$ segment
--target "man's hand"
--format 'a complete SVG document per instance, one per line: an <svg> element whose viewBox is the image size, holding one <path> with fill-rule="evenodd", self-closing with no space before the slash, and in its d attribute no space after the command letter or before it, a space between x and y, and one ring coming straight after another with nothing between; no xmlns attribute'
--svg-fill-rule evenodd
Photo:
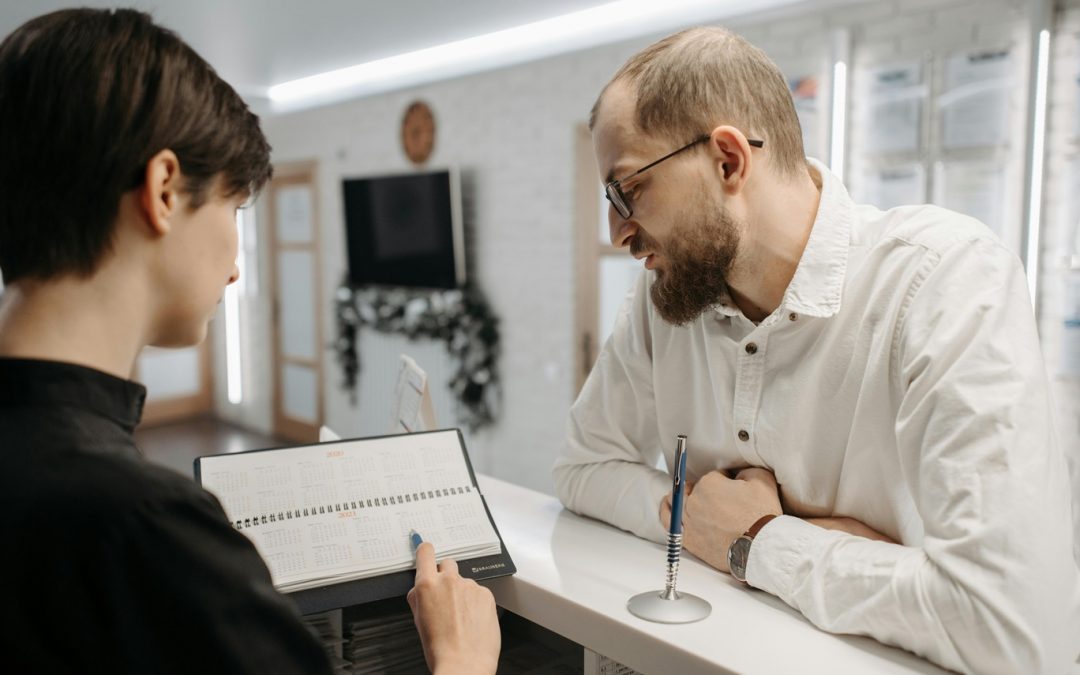
<svg viewBox="0 0 1080 675"><path fill-rule="evenodd" d="M437 675L460 673L495 673L501 644L501 639L494 599L490 591L470 579L463 578L459 575L456 562L445 558L437 569L434 548L430 543L423 543L416 550L416 583L407 596L423 646L426 661L431 671Z"/></svg>
<svg viewBox="0 0 1080 675"><path fill-rule="evenodd" d="M748 468L740 471L733 480L720 471L714 471L702 477L687 494L683 512L683 542L684 548L715 568L728 573L727 551L734 539L740 536L762 516L782 514L776 480L770 471L758 468ZM671 495L661 503L661 520L669 528L671 512Z"/></svg>
<svg viewBox="0 0 1080 675"><path fill-rule="evenodd" d="M694 555L720 570L728 572L727 551L733 541L740 536L760 517L769 514L782 515L778 486L772 472L761 468L748 468L740 471L733 480L721 471L714 471L703 477L697 484L687 481L683 519L684 547ZM807 522L826 529L836 530L873 540L897 543L889 537L850 517L805 518ZM670 526L671 498L670 493L660 504L660 518L666 528Z"/></svg>

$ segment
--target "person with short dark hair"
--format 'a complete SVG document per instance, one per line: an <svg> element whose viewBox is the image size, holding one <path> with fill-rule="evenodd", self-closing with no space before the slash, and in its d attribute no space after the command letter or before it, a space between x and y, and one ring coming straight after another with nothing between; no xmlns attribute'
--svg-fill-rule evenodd
<svg viewBox="0 0 1080 675"><path fill-rule="evenodd" d="M145 462L131 438L141 414L146 389L128 378L144 345L183 346L200 343L226 285L238 278L236 212L271 178L270 149L257 120L234 90L180 38L137 11L76 9L56 12L29 21L0 43L0 270L6 285L0 300L0 537L4 542L0 576L6 580L0 648L5 667L15 672L159 672L328 673L328 658L292 603L274 590L268 570L251 543L230 525L218 501L187 478ZM491 593L457 574L452 560L437 567L429 543L418 554L418 582L409 597L429 665L436 672L494 672L499 649L498 625Z"/></svg>

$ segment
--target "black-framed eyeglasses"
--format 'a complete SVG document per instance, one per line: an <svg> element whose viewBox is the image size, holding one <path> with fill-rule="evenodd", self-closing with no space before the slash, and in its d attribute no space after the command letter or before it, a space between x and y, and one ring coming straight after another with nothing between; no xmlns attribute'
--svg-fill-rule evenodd
<svg viewBox="0 0 1080 675"><path fill-rule="evenodd" d="M710 139L712 135L706 134L648 164L634 172L621 178L608 182L605 186L605 196L624 220L632 217L633 209L630 199L622 192L621 183L648 170L666 160L686 150ZM748 144L754 147L762 148L765 142L761 140L747 140Z"/></svg>

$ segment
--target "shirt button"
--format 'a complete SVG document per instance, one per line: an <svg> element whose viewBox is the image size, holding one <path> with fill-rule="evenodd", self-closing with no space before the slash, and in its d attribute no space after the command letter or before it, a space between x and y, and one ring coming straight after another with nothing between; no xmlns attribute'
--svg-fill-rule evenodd
<svg viewBox="0 0 1080 675"><path fill-rule="evenodd" d="M744 441L748 441L750 437L749 433L745 430L740 430L738 433L739 440Z"/></svg>
<svg viewBox="0 0 1080 675"><path fill-rule="evenodd" d="M753 355L757 353L758 349L756 344L752 342L745 344L745 350L747 354Z"/></svg>
<svg viewBox="0 0 1080 675"><path fill-rule="evenodd" d="M799 318L797 313L791 312L788 316L789 320L793 322L798 320L798 318Z"/></svg>

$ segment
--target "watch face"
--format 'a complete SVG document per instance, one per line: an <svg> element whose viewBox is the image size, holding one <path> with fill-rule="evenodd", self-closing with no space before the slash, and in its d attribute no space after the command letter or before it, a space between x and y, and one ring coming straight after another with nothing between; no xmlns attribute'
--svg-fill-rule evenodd
<svg viewBox="0 0 1080 675"><path fill-rule="evenodd" d="M732 574L737 580L745 582L746 567L752 539L744 535L735 540L730 547L728 553L728 562Z"/></svg>

